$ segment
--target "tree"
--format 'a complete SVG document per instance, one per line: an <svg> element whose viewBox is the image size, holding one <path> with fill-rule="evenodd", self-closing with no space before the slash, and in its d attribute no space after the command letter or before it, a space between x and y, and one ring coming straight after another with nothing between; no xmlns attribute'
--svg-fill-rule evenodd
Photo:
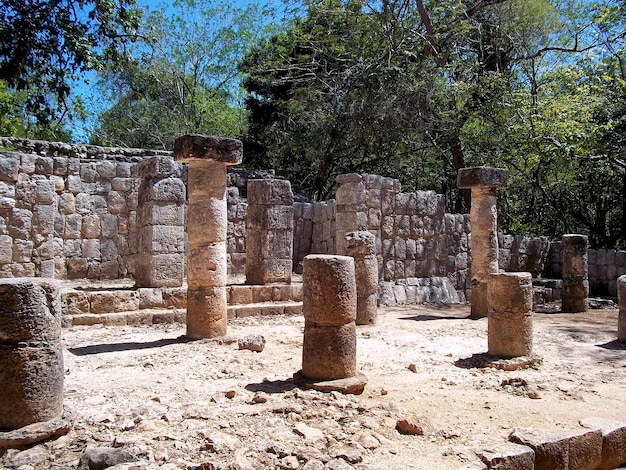
<svg viewBox="0 0 626 470"><path fill-rule="evenodd" d="M72 81L86 71L102 67L104 63L114 62L122 56L125 45L134 38L139 19L132 0L6 0L0 4L0 77L11 90L24 94L23 112L41 126L45 127L53 121L59 122L71 109L70 97Z"/></svg>
<svg viewBox="0 0 626 470"><path fill-rule="evenodd" d="M98 128L92 133L92 142L126 146L171 149L175 138L181 134L193 132L241 137L245 132L247 121L243 106L237 64L240 58L264 33L265 29L258 21L264 10L254 3L244 8L238 8L227 2L180 0L167 9L165 4L161 10L151 12L142 26L141 35L143 39L132 48L131 57L120 66L103 74L103 86L108 90L114 104L100 115Z"/></svg>
<svg viewBox="0 0 626 470"><path fill-rule="evenodd" d="M503 105L501 100L509 84L515 45L502 26L515 20L500 7L503 1L481 2L450 2L425 5L420 1L389 0L374 4L358 0L320 2L306 1L306 16L294 22L288 31L267 41L246 57L240 68L249 75L245 83L250 94L251 138L259 148L257 160L293 170L291 175L319 197L327 194L337 173L349 171L379 171L401 178L406 186L425 185L455 195L456 171L469 163L460 136L467 121L475 114L494 115Z"/></svg>

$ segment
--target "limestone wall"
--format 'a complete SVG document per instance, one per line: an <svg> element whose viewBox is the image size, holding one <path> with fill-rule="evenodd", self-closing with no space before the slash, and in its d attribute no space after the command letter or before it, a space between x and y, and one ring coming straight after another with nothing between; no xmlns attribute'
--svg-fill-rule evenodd
<svg viewBox="0 0 626 470"><path fill-rule="evenodd" d="M293 246L294 260L294 268L297 272L301 272L301 264L305 256L309 254L336 254L335 239L335 222L336 218L335 207L335 200L319 202L294 202L294 242Z"/></svg>

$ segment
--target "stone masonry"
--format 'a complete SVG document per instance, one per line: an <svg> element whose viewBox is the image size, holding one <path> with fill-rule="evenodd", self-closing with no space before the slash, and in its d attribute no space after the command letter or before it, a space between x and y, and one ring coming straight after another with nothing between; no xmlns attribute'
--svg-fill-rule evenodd
<svg viewBox="0 0 626 470"><path fill-rule="evenodd" d="M48 421L61 416L63 409L63 385L64 381L63 348L61 341L61 306L59 288L54 281L25 278L0 280L0 381L2 393L0 393L0 429L5 430L17 429L38 422Z"/></svg>
<svg viewBox="0 0 626 470"><path fill-rule="evenodd" d="M189 168L189 180L188 185L189 203L187 231L188 235L187 258L187 336L194 339L225 336L227 328L227 248L226 244L227 230L227 205L226 198L227 166L242 163L242 142L237 140L193 134L176 138L174 154L176 160L188 162Z"/></svg>
<svg viewBox="0 0 626 470"><path fill-rule="evenodd" d="M246 243L246 283L251 284L264 284L278 282L290 283L293 266L293 196L289 181L274 179L248 180L248 201Z"/></svg>
<svg viewBox="0 0 626 470"><path fill-rule="evenodd" d="M459 189L471 189L471 210L470 214L472 235L471 240L472 264L472 278L471 317L480 318L488 315L487 288L487 281L489 274L497 272L499 268L498 257L496 189L507 185L508 173L505 169L483 167L475 167L473 168L464 168L458 171L457 185Z"/></svg>
<svg viewBox="0 0 626 470"><path fill-rule="evenodd" d="M182 287L184 274L185 226L185 211L186 189L184 182L180 178L181 167L170 157L156 156L139 162L139 176L141 180L139 191L139 204L137 214L139 238L138 254L135 269L135 279L137 287Z"/></svg>
<svg viewBox="0 0 626 470"><path fill-rule="evenodd" d="M571 313L586 312L589 307L588 299L589 293L588 268L588 240L586 236L575 234L565 234L562 239L562 276L563 280L562 311Z"/></svg>

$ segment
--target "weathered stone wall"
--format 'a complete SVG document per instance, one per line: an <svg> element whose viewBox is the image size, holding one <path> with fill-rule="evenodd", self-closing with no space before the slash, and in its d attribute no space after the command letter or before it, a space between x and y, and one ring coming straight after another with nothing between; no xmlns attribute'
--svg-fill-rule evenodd
<svg viewBox="0 0 626 470"><path fill-rule="evenodd" d="M336 254L335 239L335 224L336 216L334 200L319 202L294 202L294 240L293 244L294 264L294 270L301 273L301 264L305 256L309 254Z"/></svg>
<svg viewBox="0 0 626 470"><path fill-rule="evenodd" d="M166 153L148 150L107 148L12 139L0 139L0 145L11 150L0 152L0 277L28 276L66 278L112 279L133 275L134 270L133 256L137 250L136 214L139 184L136 164L143 158Z"/></svg>

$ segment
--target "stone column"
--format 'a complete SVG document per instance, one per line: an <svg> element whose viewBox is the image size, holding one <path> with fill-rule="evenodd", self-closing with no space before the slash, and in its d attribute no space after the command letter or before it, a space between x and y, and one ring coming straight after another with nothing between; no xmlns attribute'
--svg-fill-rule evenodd
<svg viewBox="0 0 626 470"><path fill-rule="evenodd" d="M346 255L354 258L357 295L357 302L356 325L362 325L375 324L377 319L378 263L375 253L375 237L372 233L365 231L358 231L354 232L348 232L345 237L345 247Z"/></svg>
<svg viewBox="0 0 626 470"><path fill-rule="evenodd" d="M309 255L304 258L303 283L303 313L305 320L302 367L302 371L294 375L294 379L297 384L323 391L337 390L343 393L362 394L366 381L365 375L357 373L356 354L356 304L357 298L354 262L352 258L344 256L318 255Z"/></svg>
<svg viewBox="0 0 626 470"><path fill-rule="evenodd" d="M572 234L567 234L562 236L562 277L563 281L562 300L562 312L575 313L584 312L588 311L589 282L588 279L588 239L586 235Z"/></svg>
<svg viewBox="0 0 626 470"><path fill-rule="evenodd" d="M227 228L226 174L227 166L242 163L242 144L239 140L217 137L211 137L194 134L176 138L174 149L174 159L188 163L188 194L189 204L188 211L187 284L187 336L194 339L219 337L226 334L227 324L227 297L226 293L227 271L227 248L226 244Z"/></svg>
<svg viewBox="0 0 626 470"><path fill-rule="evenodd" d="M184 275L184 215L186 195L186 188L180 176L180 167L171 157L157 156L140 161L138 170L141 181L138 198L137 221L139 236L139 244L135 267L135 279L137 287L182 287Z"/></svg>
<svg viewBox="0 0 626 470"><path fill-rule="evenodd" d="M489 307L488 318L488 354L497 357L509 358L532 355L532 335L533 331L532 316L533 295L531 274L526 272L517 273L493 273L488 276L487 291L487 299Z"/></svg>
<svg viewBox="0 0 626 470"><path fill-rule="evenodd" d="M246 283L251 284L264 284L276 282L283 282L290 283L293 263L293 195L289 181L274 179L248 180L247 192L248 206L246 224Z"/></svg>
<svg viewBox="0 0 626 470"><path fill-rule="evenodd" d="M14 278L0 280L0 429L5 430L17 429L34 423L52 420L61 416L63 411L63 385L64 379L63 354L61 340L61 304L58 283L30 278Z"/></svg>
<svg viewBox="0 0 626 470"><path fill-rule="evenodd" d="M339 255L346 255L345 238L347 233L355 231L363 231L368 229L368 213L366 203L366 189L361 175L355 174L345 174L337 176L336 207L336 253Z"/></svg>
<svg viewBox="0 0 626 470"><path fill-rule="evenodd" d="M489 274L498 272L497 208L496 203L496 188L506 186L508 178L508 171L500 168L480 167L459 169L457 180L458 189L471 189L471 208L470 212L471 234L471 254L472 258L471 269L472 281L471 304L471 318L481 318L488 315L487 289L487 281Z"/></svg>
<svg viewBox="0 0 626 470"><path fill-rule="evenodd" d="M622 275L617 280L617 288L619 308L618 321L618 340L626 343L626 275Z"/></svg>

